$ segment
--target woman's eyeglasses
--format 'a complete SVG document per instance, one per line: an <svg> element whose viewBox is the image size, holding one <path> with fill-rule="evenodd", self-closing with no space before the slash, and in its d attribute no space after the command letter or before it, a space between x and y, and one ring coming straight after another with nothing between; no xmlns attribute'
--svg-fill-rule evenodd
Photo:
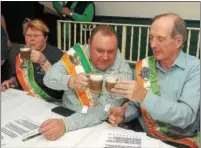
<svg viewBox="0 0 201 148"><path fill-rule="evenodd" d="M36 38L38 38L40 36L45 36L41 34L25 34L25 36L31 38L31 37Z"/></svg>

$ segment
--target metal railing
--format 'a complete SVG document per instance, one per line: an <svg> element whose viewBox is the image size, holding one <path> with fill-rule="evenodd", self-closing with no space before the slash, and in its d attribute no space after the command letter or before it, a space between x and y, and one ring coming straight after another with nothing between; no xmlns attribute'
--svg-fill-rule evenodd
<svg viewBox="0 0 201 148"><path fill-rule="evenodd" d="M57 36L58 48L59 48L65 51L72 47L74 44L78 42L82 44L88 43L88 39L93 29L94 28L99 25L108 25L114 27L115 31L117 32L118 38L118 42L120 50L125 59L130 63L135 63L139 60L145 57L152 55L151 49L149 45L149 29L150 25L130 24L111 23L93 22L85 22L69 21L59 20L57 23ZM187 53L197 57L198 58L200 58L200 28L196 28L188 27L188 35L187 40L184 45L183 51Z"/></svg>

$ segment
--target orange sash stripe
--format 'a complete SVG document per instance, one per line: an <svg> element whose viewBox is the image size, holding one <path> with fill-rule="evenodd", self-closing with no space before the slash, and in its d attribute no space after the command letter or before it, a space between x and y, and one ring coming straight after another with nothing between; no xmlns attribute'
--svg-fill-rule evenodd
<svg viewBox="0 0 201 148"><path fill-rule="evenodd" d="M142 67L142 61L141 59L138 63L137 61L136 67L136 71L137 83L141 86L143 86L143 80L139 75L141 71Z"/></svg>
<svg viewBox="0 0 201 148"><path fill-rule="evenodd" d="M20 55L19 57L19 54L16 58L16 71L18 80L20 84L24 91L28 92L28 95L32 95L32 94L29 88L23 78L23 73L21 69Z"/></svg>
<svg viewBox="0 0 201 148"><path fill-rule="evenodd" d="M66 68L68 72L68 74L73 75L77 75L76 70L75 72L75 67L71 62L69 58L68 54L65 54L62 56L62 60L65 64ZM85 92L81 90L77 89L76 88L76 92L78 96L80 101L81 101L82 105L90 106L90 102Z"/></svg>
<svg viewBox="0 0 201 148"><path fill-rule="evenodd" d="M148 114L146 110L142 108L141 107L141 111L143 115L148 128L150 133L151 133L151 135L161 140L166 141L176 142L177 143L184 144L193 148L198 148L198 146L192 141L186 138L178 139L173 139L164 135L159 132L155 130L154 123L152 120L149 120Z"/></svg>

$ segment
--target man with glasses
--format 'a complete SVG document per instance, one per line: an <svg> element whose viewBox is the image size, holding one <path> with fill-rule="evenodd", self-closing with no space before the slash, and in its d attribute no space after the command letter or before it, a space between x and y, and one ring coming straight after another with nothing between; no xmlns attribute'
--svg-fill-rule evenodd
<svg viewBox="0 0 201 148"><path fill-rule="evenodd" d="M19 53L16 57L15 66L15 71L10 79L3 82L1 86L1 91L5 91L6 89L15 87L18 83L18 81L20 85L24 91L28 92L28 94L37 97L42 98L48 101L51 101L55 99L61 99L63 92L64 91L56 91L45 86L43 82L43 78L45 74L46 71L56 62L62 57L63 53L62 51L55 47L54 47L47 43L48 37L49 29L45 23L38 19L32 19L34 20L29 20L24 24L23 28L24 38L25 36L26 47L31 49L30 59L26 60L26 63L22 58L20 54Z"/></svg>

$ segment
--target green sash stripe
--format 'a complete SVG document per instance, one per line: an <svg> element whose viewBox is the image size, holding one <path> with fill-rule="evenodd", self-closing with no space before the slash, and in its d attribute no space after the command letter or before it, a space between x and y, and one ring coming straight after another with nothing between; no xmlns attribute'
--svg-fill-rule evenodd
<svg viewBox="0 0 201 148"><path fill-rule="evenodd" d="M151 84L152 91L155 95L159 96L159 90L158 83L157 74L155 66L155 60L153 56L152 56L148 58L149 67L151 70L152 75L151 78L150 82ZM166 124L165 123L157 122L160 128L160 131L167 134L168 130L168 128Z"/></svg>
<svg viewBox="0 0 201 148"><path fill-rule="evenodd" d="M31 61L32 60L29 60L28 65L28 79L31 86L37 94L41 96L43 98L47 100L49 100L53 97L51 97L42 90L35 81L34 76L33 65Z"/></svg>
<svg viewBox="0 0 201 148"><path fill-rule="evenodd" d="M193 138L191 139L196 142L196 143L200 148L200 132L199 132L196 134L198 135Z"/></svg>
<svg viewBox="0 0 201 148"><path fill-rule="evenodd" d="M151 78L151 83L150 81L151 85L152 91L155 95L159 95L159 90L158 85L157 74L155 66L155 60L153 56L149 57L148 60L149 67L151 70L152 75Z"/></svg>
<svg viewBox="0 0 201 148"><path fill-rule="evenodd" d="M80 58L80 60L84 69L86 73L88 73L92 71L92 68L88 59L87 58L86 54L83 50L80 44L78 43L74 45L73 48L79 56Z"/></svg>

